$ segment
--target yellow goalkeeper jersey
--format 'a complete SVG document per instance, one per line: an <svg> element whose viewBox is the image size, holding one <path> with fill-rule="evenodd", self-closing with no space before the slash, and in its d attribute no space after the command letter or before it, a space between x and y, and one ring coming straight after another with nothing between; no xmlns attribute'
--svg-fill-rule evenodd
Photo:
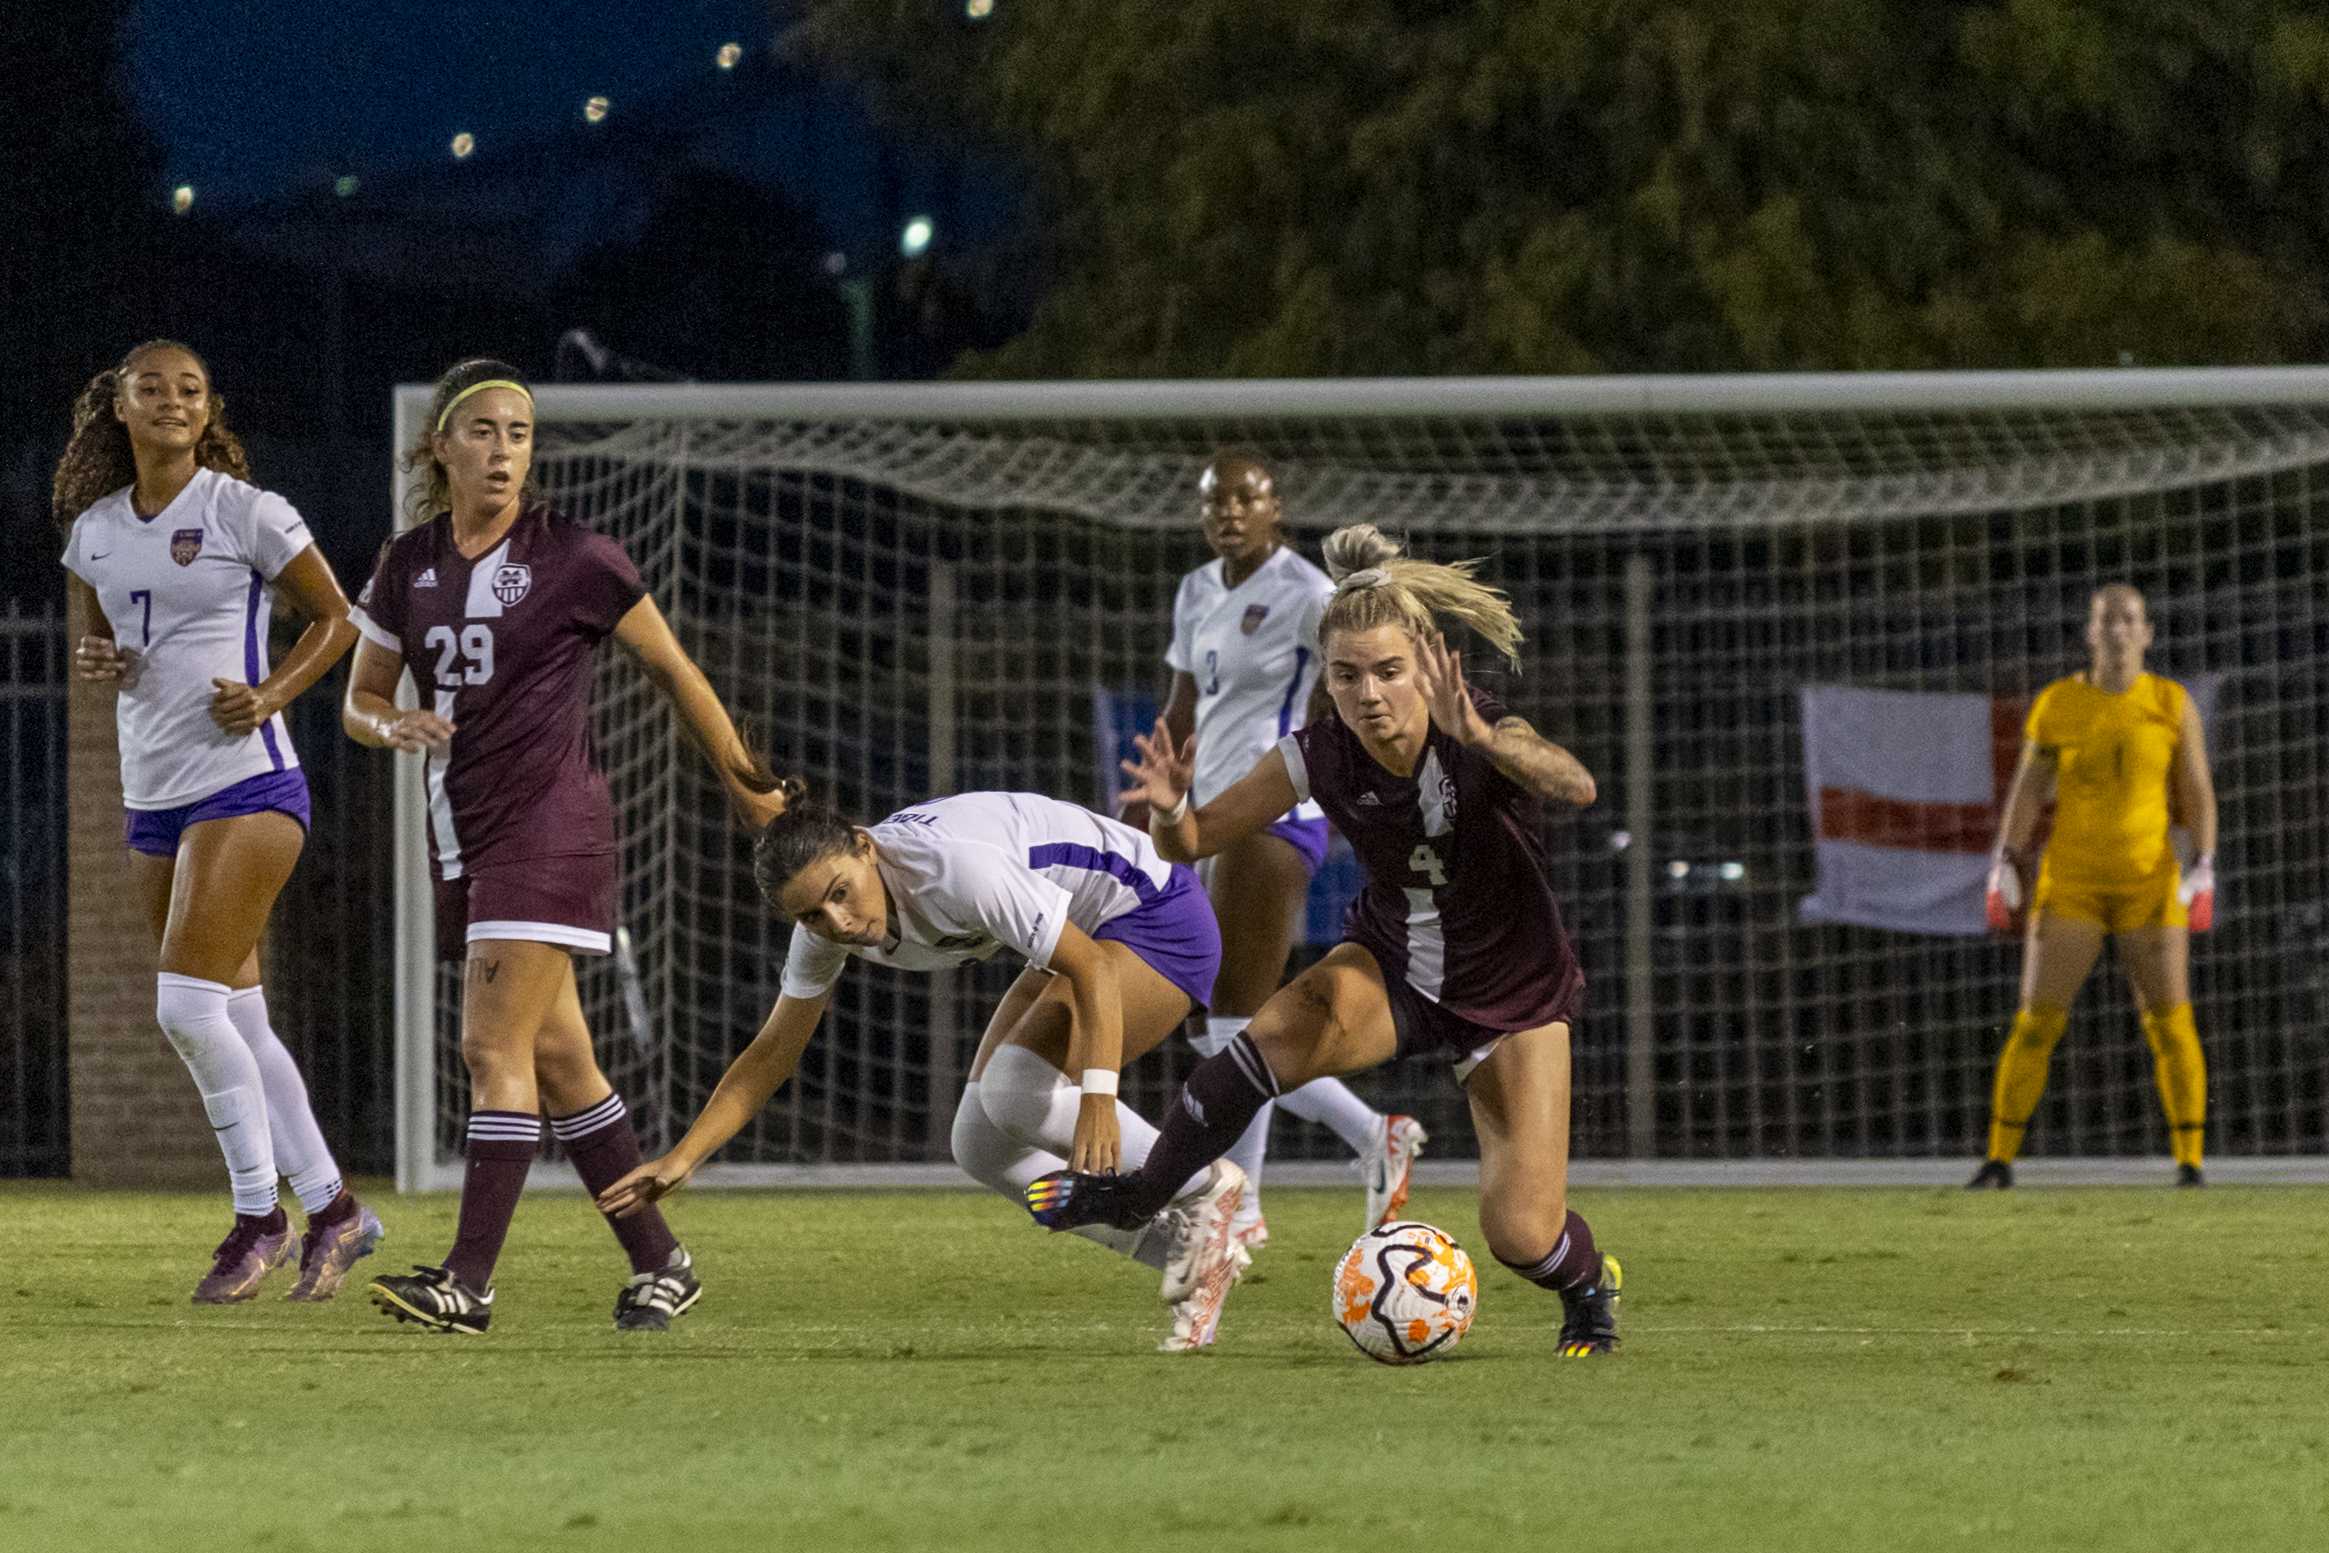
<svg viewBox="0 0 2329 1553"><path fill-rule="evenodd" d="M2181 735L2187 692L2175 681L2145 672L2124 693L2110 694L2075 676L2051 683L2033 703L2025 729L2029 742L2053 752L2056 759L2056 813L2044 860L2049 873L2066 878L2132 883L2174 862L2169 842L2170 769Z"/></svg>

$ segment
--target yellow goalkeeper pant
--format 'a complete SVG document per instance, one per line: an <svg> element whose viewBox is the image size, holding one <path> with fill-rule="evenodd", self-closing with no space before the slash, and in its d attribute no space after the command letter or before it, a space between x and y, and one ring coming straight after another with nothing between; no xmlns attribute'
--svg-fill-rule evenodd
<svg viewBox="0 0 2329 1553"><path fill-rule="evenodd" d="M2190 1004L2182 1001L2167 1009L2143 1016L2144 1033L2154 1056L2157 1088L2170 1132L2173 1157L2178 1164L2198 1168L2202 1162L2206 1105L2205 1061Z"/></svg>
<svg viewBox="0 0 2329 1553"><path fill-rule="evenodd" d="M2068 1009L2033 1006L2017 1011L1995 1075L1988 1152L1989 1159L2010 1162L2017 1156L2045 1087L2051 1055L2067 1027Z"/></svg>

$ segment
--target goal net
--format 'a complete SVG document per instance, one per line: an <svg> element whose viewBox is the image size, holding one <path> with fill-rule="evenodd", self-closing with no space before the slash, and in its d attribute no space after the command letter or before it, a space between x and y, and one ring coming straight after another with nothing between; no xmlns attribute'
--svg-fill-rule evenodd
<svg viewBox="0 0 2329 1553"><path fill-rule="evenodd" d="M1338 523L1375 521L1428 558L1484 557L1529 634L1506 698L1597 773L1599 803L1546 821L1560 894L1591 985L1575 1048L1575 1152L1641 1158L1971 1156L1982 1142L1992 1064L2015 1000L2019 950L1964 931L2002 788L1989 740L2044 683L2078 669L2089 590L2125 578L2149 595L2156 670L2204 688L2221 814L2221 923L2192 956L2216 1153L2293 1155L2321 1149L2329 982L2324 570L2329 532L2329 372L2256 370L1733 379L825 387L600 386L542 390L537 471L554 503L624 543L691 654L787 769L868 822L934 793L1015 788L1100 803L1122 735L1154 710L1176 579L1202 560L1192 489L1205 458L1228 445L1265 457L1304 550ZM644 678L617 661L600 667L599 748L617 799L627 954L581 964L599 1053L653 1146L675 1139L773 1001L787 936L751 888L746 841ZM722 1156L741 1180L943 1160L961 1077L1014 967L998 962L942 977L850 970L797 1078ZM464 1109L455 977L432 966L415 773L400 773L399 1160L408 1187L456 1182ZM2032 1154L2165 1154L2151 1064L2124 981L2106 956L2080 1003L2029 1140ZM1474 1148L1461 1091L1422 1063L1353 1080L1375 1103L1422 1117L1443 1159ZM1355 875L1340 848L1313 895L1305 955L1329 945ZM1153 1116L1191 1061L1181 1040L1126 1074L1129 1101ZM1280 1113L1274 1158L1339 1158L1335 1139ZM399 393L400 446L425 410L425 390ZM1824 706L1890 708L1839 732Z"/></svg>

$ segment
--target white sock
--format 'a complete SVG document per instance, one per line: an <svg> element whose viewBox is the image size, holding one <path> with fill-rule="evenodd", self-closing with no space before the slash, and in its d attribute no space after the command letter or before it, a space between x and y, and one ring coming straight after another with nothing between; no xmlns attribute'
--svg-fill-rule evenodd
<svg viewBox="0 0 2329 1553"><path fill-rule="evenodd" d="M1248 1178L1248 1194L1239 1214L1240 1219L1260 1216L1259 1191L1271 1120L1276 1102L1263 1104L1245 1132L1224 1156L1242 1169ZM1216 1055L1250 1024L1250 1017L1208 1015L1202 1033L1191 1035L1191 1045L1203 1058Z"/></svg>
<svg viewBox="0 0 2329 1553"><path fill-rule="evenodd" d="M257 1062L265 1097L276 1169L287 1179L306 1213L313 1215L330 1206L342 1189L342 1177L313 1113L308 1093L294 1057L272 1030L262 986L255 986L228 994L228 1015Z"/></svg>
<svg viewBox="0 0 2329 1553"><path fill-rule="evenodd" d="M1023 1209L1025 1187L1042 1175L1066 1168L1066 1160L1057 1154L1028 1146L998 1127L985 1110L979 1081L966 1084L952 1127L951 1146L954 1159L968 1175ZM1076 1228L1072 1233L1161 1271L1169 1248L1165 1237L1094 1224Z"/></svg>
<svg viewBox="0 0 2329 1553"><path fill-rule="evenodd" d="M1380 1136L1385 1118L1337 1078L1317 1079L1282 1095L1277 1103L1299 1118L1330 1127L1357 1156L1364 1158L1370 1154Z"/></svg>
<svg viewBox="0 0 2329 1553"><path fill-rule="evenodd" d="M1080 1107L1081 1091L1065 1074L1025 1047L1004 1045L990 1056L980 1086L983 1104L990 1119L1021 1143L1066 1157L1072 1153L1075 1125ZM1157 1130L1119 1099L1115 1107L1120 1136L1121 1169L1128 1171L1140 1168L1157 1138Z"/></svg>
<svg viewBox="0 0 2329 1553"><path fill-rule="evenodd" d="M1237 1216L1241 1220L1260 1217L1259 1187L1268 1143L1271 1120L1276 1102L1264 1103L1246 1130L1223 1157L1237 1164L1246 1173L1248 1184L1247 1193Z"/></svg>
<svg viewBox="0 0 2329 1553"><path fill-rule="evenodd" d="M224 984L163 971L157 975L157 1019L170 1042L192 1074L227 1165L236 1214L263 1217L277 1207L277 1178L262 1080L256 1058L235 1027L228 1008L229 989Z"/></svg>
<svg viewBox="0 0 2329 1553"><path fill-rule="evenodd" d="M1189 1038L1192 1047L1200 1057L1209 1057L1219 1054L1238 1033L1245 1030L1250 1023L1250 1016L1221 1016L1207 1015L1201 1032L1192 1032Z"/></svg>

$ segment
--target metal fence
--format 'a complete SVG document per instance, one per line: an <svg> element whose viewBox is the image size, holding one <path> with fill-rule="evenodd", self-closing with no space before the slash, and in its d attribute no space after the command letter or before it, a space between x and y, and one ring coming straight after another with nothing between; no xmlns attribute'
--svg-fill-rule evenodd
<svg viewBox="0 0 2329 1553"><path fill-rule="evenodd" d="M54 613L28 614L0 614L0 811L7 819L0 831L0 977L8 991L0 1000L0 1176L64 1175L69 1165L65 975L66 951L66 672L63 617Z"/></svg>

